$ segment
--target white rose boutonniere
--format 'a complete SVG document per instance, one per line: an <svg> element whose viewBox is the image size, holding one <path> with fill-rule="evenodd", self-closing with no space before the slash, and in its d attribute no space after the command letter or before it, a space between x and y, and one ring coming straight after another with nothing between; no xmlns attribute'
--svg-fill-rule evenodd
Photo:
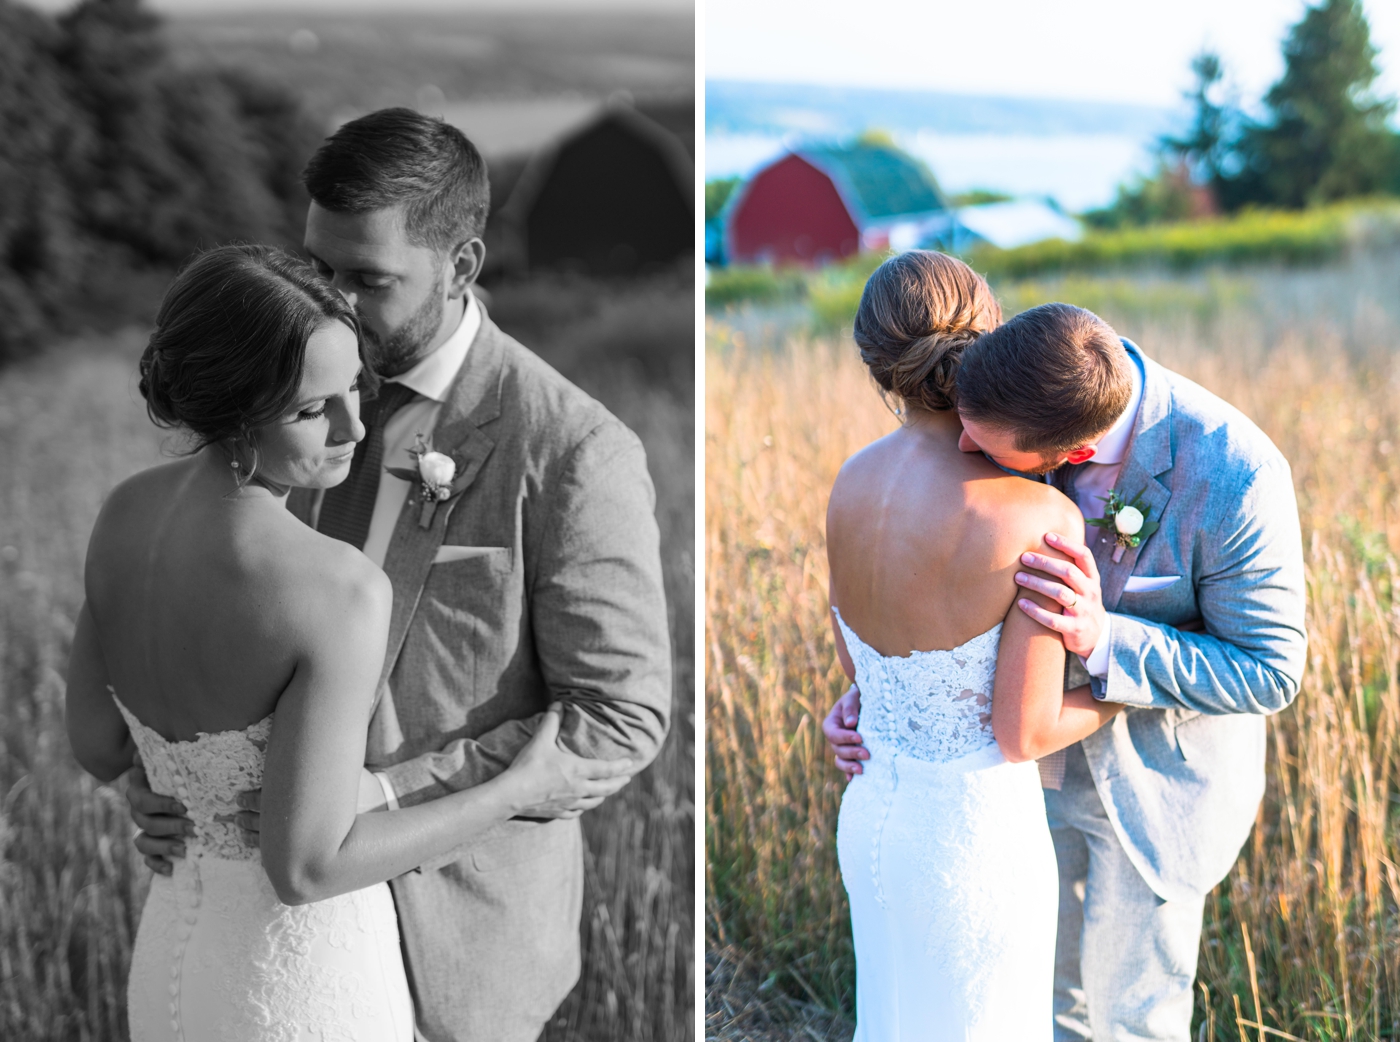
<svg viewBox="0 0 1400 1042"><path fill-rule="evenodd" d="M449 456L432 450L421 433L416 433L414 446L406 451L415 461L415 468L385 467L387 473L416 485L415 501L421 503L420 526L426 528L431 526L438 504L448 502L465 491L465 485L459 488L454 485L459 469L457 463Z"/></svg>
<svg viewBox="0 0 1400 1042"><path fill-rule="evenodd" d="M1116 545L1112 557L1114 563L1120 562L1126 550L1137 547L1160 527L1160 522L1147 519L1150 509L1142 500L1142 493L1129 502L1118 490L1110 490L1107 497L1100 497L1105 503L1105 512L1103 518L1086 520L1086 525L1112 530L1116 537Z"/></svg>

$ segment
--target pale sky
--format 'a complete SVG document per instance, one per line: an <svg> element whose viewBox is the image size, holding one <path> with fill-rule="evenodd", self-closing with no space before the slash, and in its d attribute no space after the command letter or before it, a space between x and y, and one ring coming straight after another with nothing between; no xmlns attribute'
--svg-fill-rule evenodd
<svg viewBox="0 0 1400 1042"><path fill-rule="evenodd" d="M1301 18L1304 0L934 0L701 0L705 30L705 74L711 78L860 86L921 88L958 93L1070 98L1175 105L1190 82L1189 60L1204 44L1218 50L1245 103L1252 105L1281 73L1280 44L1289 26ZM1400 0L1366 0L1365 5L1382 73L1375 86L1390 97L1400 94Z"/></svg>
<svg viewBox="0 0 1400 1042"><path fill-rule="evenodd" d="M166 15L201 14L233 14L246 11L329 14L386 14L412 12L440 13L483 11L539 10L599 11L630 10L663 13L686 13L694 10L694 0L147 0L147 7ZM63 11L73 6L76 0L19 0L32 7L49 12Z"/></svg>

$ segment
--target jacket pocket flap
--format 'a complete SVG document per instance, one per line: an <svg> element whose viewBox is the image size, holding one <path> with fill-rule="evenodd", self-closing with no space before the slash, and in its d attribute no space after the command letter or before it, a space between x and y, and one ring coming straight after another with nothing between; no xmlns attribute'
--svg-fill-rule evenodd
<svg viewBox="0 0 1400 1042"><path fill-rule="evenodd" d="M1127 580L1124 589L1124 593L1144 593L1157 591L1167 588L1179 581L1182 577L1178 575L1170 576L1130 576Z"/></svg>
<svg viewBox="0 0 1400 1042"><path fill-rule="evenodd" d="M434 565L482 557L494 554L509 554L509 547L469 546L443 544L438 547L433 560Z"/></svg>

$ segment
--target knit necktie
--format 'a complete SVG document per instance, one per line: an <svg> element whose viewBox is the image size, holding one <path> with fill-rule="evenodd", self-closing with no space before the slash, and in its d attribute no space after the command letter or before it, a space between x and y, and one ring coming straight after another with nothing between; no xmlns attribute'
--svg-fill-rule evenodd
<svg viewBox="0 0 1400 1042"><path fill-rule="evenodd" d="M379 486L384 447L384 428L396 411L416 396L416 392L401 383L390 382L382 385L377 398L361 404L361 418L366 428L366 436L356 447L347 480L327 490L322 503L317 527L320 532L363 549L369 530Z"/></svg>

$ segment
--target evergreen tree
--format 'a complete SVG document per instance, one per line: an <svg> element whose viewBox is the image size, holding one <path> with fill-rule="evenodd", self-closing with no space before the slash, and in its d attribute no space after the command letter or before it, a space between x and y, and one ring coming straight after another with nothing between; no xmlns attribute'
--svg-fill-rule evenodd
<svg viewBox="0 0 1400 1042"><path fill-rule="evenodd" d="M1292 28L1283 46L1285 73L1264 98L1272 119L1247 129L1239 146L1244 168L1235 180L1239 200L1294 207L1384 191L1393 188L1400 154L1396 136L1385 126L1395 102L1374 97L1369 90L1377 75L1375 47L1371 44L1368 24L1359 0L1327 0L1307 9L1302 20Z"/></svg>
<svg viewBox="0 0 1400 1042"><path fill-rule="evenodd" d="M1195 86L1185 94L1193 110L1192 124L1186 134L1178 138L1164 134L1158 145L1168 168L1183 167L1194 183L1208 188L1218 200L1223 194L1223 185L1228 176L1238 171L1232 148L1239 120L1236 108L1220 97L1224 75L1223 64L1217 54L1204 49L1190 63L1196 79Z"/></svg>
<svg viewBox="0 0 1400 1042"><path fill-rule="evenodd" d="M297 175L321 136L286 91L233 70L180 69L170 60L157 18L137 0L85 0L59 19L44 16L13 0L0 0L0 315L0 362L33 351L92 299L125 299L125 273L138 269L167 272L201 248L236 239L296 246L307 203ZM136 315L152 300L127 306Z"/></svg>

